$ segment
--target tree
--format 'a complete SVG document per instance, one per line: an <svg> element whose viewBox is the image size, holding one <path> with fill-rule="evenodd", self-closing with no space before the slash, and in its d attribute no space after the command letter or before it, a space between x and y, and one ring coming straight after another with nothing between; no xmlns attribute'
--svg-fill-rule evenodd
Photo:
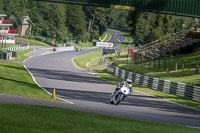
<svg viewBox="0 0 200 133"><path fill-rule="evenodd" d="M16 21L15 21L14 25L17 26L21 25L22 21L21 19L23 15L24 16L27 15L30 10L29 9L29 2L31 1L27 0L7 0L3 2L4 4L4 9L6 13L9 16L7 17L11 16L15 16L16 17Z"/></svg>
<svg viewBox="0 0 200 133"><path fill-rule="evenodd" d="M124 31L128 31L128 20L129 12L125 10L118 10L115 9L111 10L111 15L112 13L111 18L112 16L111 24L108 26Z"/></svg>
<svg viewBox="0 0 200 133"><path fill-rule="evenodd" d="M0 0L0 12L1 14L4 13L4 8L5 4L4 6L4 1L2 0Z"/></svg>
<svg viewBox="0 0 200 133"><path fill-rule="evenodd" d="M194 26L195 22L194 18L178 17L170 15L163 14L149 13L143 13L131 12L129 19L129 26L131 30L130 31L131 35L134 37L135 45L144 45L149 42L163 38L164 38L173 34L177 32L183 31L185 29L189 29Z"/></svg>
<svg viewBox="0 0 200 133"><path fill-rule="evenodd" d="M72 34L74 39L76 39L78 41L84 41L86 32L87 32L86 21L85 22L86 18L85 15L82 9L82 6L78 6L74 5L75 6L67 5L66 12L66 25L69 29L69 30Z"/></svg>
<svg viewBox="0 0 200 133"><path fill-rule="evenodd" d="M94 39L98 39L100 35L101 35L105 32L107 27L111 22L111 18L112 20L111 16L110 18L111 14L110 9L104 8L94 7L84 6L83 9L86 15L87 27L88 32L90 32L90 40L92 41Z"/></svg>
<svg viewBox="0 0 200 133"><path fill-rule="evenodd" d="M66 19L66 8L64 4L48 3L38 2L34 2L32 3L31 12L31 19L33 23L33 32L35 35L39 35L44 36L48 39L51 40L56 40L60 42L66 42L69 40L68 37L68 29L65 25Z"/></svg>

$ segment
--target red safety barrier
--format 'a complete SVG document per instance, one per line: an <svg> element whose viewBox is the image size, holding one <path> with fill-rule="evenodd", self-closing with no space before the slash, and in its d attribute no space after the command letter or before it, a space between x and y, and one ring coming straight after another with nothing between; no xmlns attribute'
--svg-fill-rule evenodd
<svg viewBox="0 0 200 133"><path fill-rule="evenodd" d="M16 34L16 30L10 30L9 29L8 34Z"/></svg>
<svg viewBox="0 0 200 133"><path fill-rule="evenodd" d="M138 57L138 53L136 51L134 54L134 59L136 60Z"/></svg>

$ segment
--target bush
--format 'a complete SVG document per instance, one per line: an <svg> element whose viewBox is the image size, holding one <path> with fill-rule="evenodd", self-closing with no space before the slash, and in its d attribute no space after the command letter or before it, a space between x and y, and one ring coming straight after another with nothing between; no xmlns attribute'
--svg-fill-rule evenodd
<svg viewBox="0 0 200 133"><path fill-rule="evenodd" d="M39 41L44 42L46 39L43 37L39 36L35 36L34 39Z"/></svg>

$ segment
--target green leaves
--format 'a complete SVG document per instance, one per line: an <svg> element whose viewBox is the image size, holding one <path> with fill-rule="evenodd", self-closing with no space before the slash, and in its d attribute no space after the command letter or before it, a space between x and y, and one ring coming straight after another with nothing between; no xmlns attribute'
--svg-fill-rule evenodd
<svg viewBox="0 0 200 133"><path fill-rule="evenodd" d="M85 19L86 19L85 15L82 9L82 6L75 6L67 5L66 12L66 26L69 27L69 31L72 33L73 37L73 39L76 39L78 41L82 41L84 40L84 36L87 31L86 23Z"/></svg>
<svg viewBox="0 0 200 133"><path fill-rule="evenodd" d="M141 45L143 45L152 41L160 39L170 35L177 32L182 31L182 30L191 28L195 23L194 19L190 18L173 16L171 15L162 14L148 13L139 13L134 11L130 13L129 24L131 34L134 38L135 42L134 42L136 46ZM186 26L183 25L186 24Z"/></svg>

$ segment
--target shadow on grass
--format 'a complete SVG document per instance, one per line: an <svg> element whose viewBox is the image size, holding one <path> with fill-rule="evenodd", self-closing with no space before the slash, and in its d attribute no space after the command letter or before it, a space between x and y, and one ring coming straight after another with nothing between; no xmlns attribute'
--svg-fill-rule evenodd
<svg viewBox="0 0 200 133"><path fill-rule="evenodd" d="M11 65L0 64L0 66L2 66L6 68L8 68L20 70L26 71L24 67L22 66L19 67Z"/></svg>
<svg viewBox="0 0 200 133"><path fill-rule="evenodd" d="M36 88L36 87L38 85L34 84L25 82L12 79L6 78L0 76L0 79L12 82L22 84L27 86ZM39 89L41 88L37 87Z"/></svg>

